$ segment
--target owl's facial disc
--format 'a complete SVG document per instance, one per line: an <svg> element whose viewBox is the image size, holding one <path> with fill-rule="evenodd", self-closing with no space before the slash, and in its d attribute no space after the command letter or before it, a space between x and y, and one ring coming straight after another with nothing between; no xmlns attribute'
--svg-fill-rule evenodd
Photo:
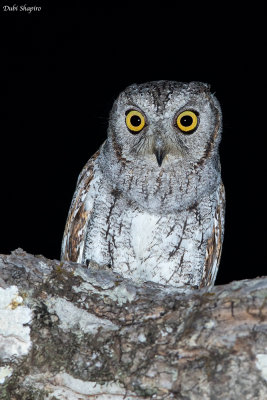
<svg viewBox="0 0 267 400"><path fill-rule="evenodd" d="M158 165L161 166L164 158L167 154L167 150L164 142L161 136L157 133L155 138L152 142L150 138L144 138L140 137L135 147L135 151L139 152L140 154L140 150L146 148L146 151L151 154L151 153L155 155ZM142 130L147 126L146 116L140 111L135 109L128 109L125 113L125 123L130 133L134 135L142 134Z"/></svg>
<svg viewBox="0 0 267 400"><path fill-rule="evenodd" d="M166 129L166 121L155 120L151 123L147 118L144 112L130 106L125 112L125 124L128 130L133 137L133 140L129 141L130 145L128 152L135 155L142 156L146 155L150 156L153 155L160 168L166 156L170 153L173 155L180 156L186 151L181 140L176 137L175 140L171 140L168 134L168 129ZM188 111L189 115L184 112L182 116L182 121L179 120L180 126L181 131L184 124L186 133L191 133L192 129L192 119L191 114L195 116L191 111ZM174 115L175 122L176 126L175 129L178 129L178 117ZM177 136L175 132L173 136Z"/></svg>
<svg viewBox="0 0 267 400"><path fill-rule="evenodd" d="M188 135L194 133L198 127L199 121L198 117L199 113L197 111L189 110L185 110L176 115L174 124L177 129L184 135ZM155 138L154 147L153 151L156 157L159 166L161 166L163 160L170 150L170 145L165 142L160 134L157 134ZM181 146L181 140L179 140L179 147L177 142L174 150L180 150L179 153L181 153L183 148L185 150L184 146Z"/></svg>

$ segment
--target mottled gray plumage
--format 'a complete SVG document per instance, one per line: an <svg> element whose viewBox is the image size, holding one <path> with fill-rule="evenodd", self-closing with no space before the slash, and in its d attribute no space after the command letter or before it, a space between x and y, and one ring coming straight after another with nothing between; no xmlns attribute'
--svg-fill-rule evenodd
<svg viewBox="0 0 267 400"><path fill-rule="evenodd" d="M183 83L171 81L156 81L138 85L133 84L120 94L111 109L107 139L96 154L88 162L80 175L70 210L64 234L62 246L62 258L83 263L97 263L111 268L126 277L141 281L151 280L156 282L178 286L186 285L200 287L213 284L216 277L222 247L224 224L224 189L221 179L218 148L221 137L222 119L220 106L215 96L211 94L208 85L200 82Z"/></svg>

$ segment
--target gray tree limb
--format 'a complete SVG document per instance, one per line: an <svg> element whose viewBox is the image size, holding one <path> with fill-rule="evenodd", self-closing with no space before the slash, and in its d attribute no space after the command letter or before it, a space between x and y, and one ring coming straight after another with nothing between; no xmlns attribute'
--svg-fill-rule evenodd
<svg viewBox="0 0 267 400"><path fill-rule="evenodd" d="M182 291L174 288L148 283L139 286L109 271L87 269L79 264L49 260L41 256L33 256L19 249L10 254L0 256L0 399L26 400L79 400L91 399L104 400L161 399L206 400L267 399L267 277L240 281L206 290Z"/></svg>

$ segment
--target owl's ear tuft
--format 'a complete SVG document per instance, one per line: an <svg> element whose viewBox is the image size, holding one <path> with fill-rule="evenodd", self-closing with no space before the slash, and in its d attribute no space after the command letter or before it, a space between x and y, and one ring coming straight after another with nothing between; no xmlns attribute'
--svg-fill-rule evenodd
<svg viewBox="0 0 267 400"><path fill-rule="evenodd" d="M197 81L193 81L189 83L189 88L194 91L199 93L203 92L210 93L210 91L211 85L207 83Z"/></svg>

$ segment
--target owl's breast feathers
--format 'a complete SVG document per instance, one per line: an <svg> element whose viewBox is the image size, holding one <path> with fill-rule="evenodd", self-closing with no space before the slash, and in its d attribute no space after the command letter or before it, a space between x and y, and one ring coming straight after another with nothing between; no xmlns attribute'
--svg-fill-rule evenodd
<svg viewBox="0 0 267 400"><path fill-rule="evenodd" d="M163 221L170 219L169 223L164 223L156 229L151 227L152 222L158 221L158 216L137 211L136 205L128 210L121 208L121 218L115 208L116 195L107 212L97 216L106 220L105 238L109 237L108 232L112 235L117 228L118 236L114 237L107 247L111 252L110 256L115 255L114 264L114 270L120 273L120 262L127 264L129 268L123 273L129 277L134 276L140 273L145 276L145 271L151 280L178 285L180 281L184 283L195 270L195 278L189 278L200 287L209 286L214 284L220 260L223 238L225 199L224 187L221 182L214 194L215 208L211 219L204 217L203 221L203 228L197 229L190 240L192 220L186 228L190 231L185 233L185 225L188 219L186 218L184 226L180 228L182 214L159 218ZM87 238L88 224L94 209L97 193L101 193L105 186L98 169L100 149L86 164L79 177L76 190L74 195L69 213L63 238L61 259L70 261L84 263L84 254ZM155 232L164 230L168 230L166 236L168 240L176 237L176 241L170 244L169 258L164 261L164 274L161 270L160 263L155 261L160 254L167 251L160 239L156 248L146 244L156 239ZM131 215L135 216L131 222L131 233L134 239L131 245L134 256L130 265L124 262L125 254L130 251L126 231L121 232L122 218L131 219ZM195 203L196 211L192 208L189 212L196 215L196 224L198 224L199 205ZM134 257L143 260L147 259L148 266L142 264L138 267L135 266L137 262ZM146 222L144 226L138 222L145 220L146 214L150 222L149 227ZM99 245L97 240L92 249L92 256L96 251ZM120 242L124 243L125 240L128 246L120 248ZM190 251L193 255L185 257L185 251ZM101 226L101 220L96 220L96 227ZM194 237L198 231L200 237L195 241ZM99 195L97 202L102 201L106 201ZM110 249L111 242L116 245L114 249ZM193 253L193 248L198 249L199 253ZM114 189L110 191L109 196L113 196ZM182 232L175 235L175 229ZM111 220L114 226L109 226ZM209 232L208 237L204 232ZM136 232L132 232L136 226ZM133 269L129 276L129 270ZM150 253L151 248L155 249ZM203 233L201 238L201 229Z"/></svg>

